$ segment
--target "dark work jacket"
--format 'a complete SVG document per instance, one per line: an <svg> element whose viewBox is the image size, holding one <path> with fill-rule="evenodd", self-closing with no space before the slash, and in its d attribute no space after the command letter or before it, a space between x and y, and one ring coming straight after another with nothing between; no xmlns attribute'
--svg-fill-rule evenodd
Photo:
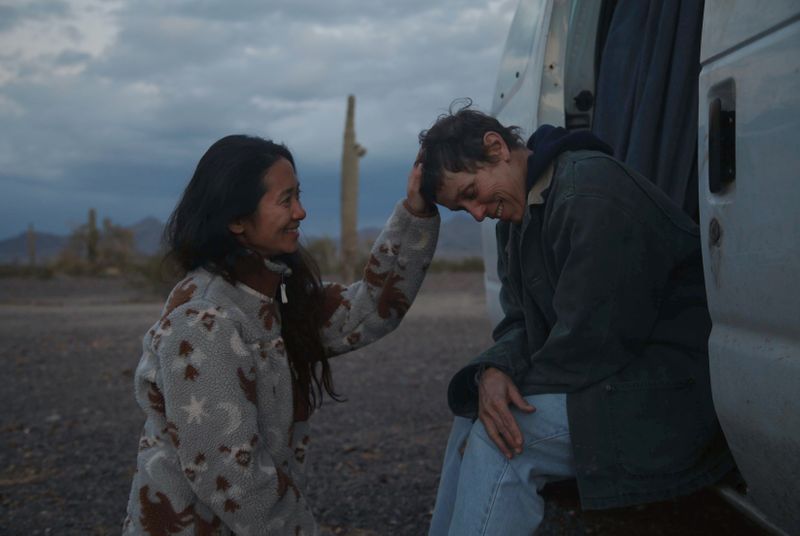
<svg viewBox="0 0 800 536"><path fill-rule="evenodd" d="M582 507L609 508L659 500L687 493L715 482L734 466L712 406L707 345L711 325L705 297L698 226L650 181L611 157L597 151L567 151L555 158L552 181L543 204L530 204L521 224L497 223L498 272L502 285L500 299L505 315L492 334L496 343L453 377L447 397L454 414L475 417L477 410L476 370L489 364L509 374L523 395L567 392L568 417Z"/></svg>

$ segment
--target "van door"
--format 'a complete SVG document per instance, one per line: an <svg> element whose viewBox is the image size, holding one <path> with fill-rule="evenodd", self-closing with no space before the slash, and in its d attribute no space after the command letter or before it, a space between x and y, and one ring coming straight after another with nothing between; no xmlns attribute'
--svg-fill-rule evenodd
<svg viewBox="0 0 800 536"><path fill-rule="evenodd" d="M502 124L520 126L523 139L527 139L541 123L563 124L564 113L563 84L563 68L567 30L571 6L570 0L520 0L511 25L501 61L491 112ZM499 302L500 283L497 276L497 257L495 235L495 220L487 219L481 224L482 247L485 269L484 277L489 318L494 325L504 317Z"/></svg>
<svg viewBox="0 0 800 536"><path fill-rule="evenodd" d="M800 534L800 325L800 178L797 171L800 152L800 4L794 0L705 0L701 61L698 144L701 228L707 292L713 328L709 343L713 397L719 419L739 468L748 486L748 498L777 525L790 534Z"/></svg>

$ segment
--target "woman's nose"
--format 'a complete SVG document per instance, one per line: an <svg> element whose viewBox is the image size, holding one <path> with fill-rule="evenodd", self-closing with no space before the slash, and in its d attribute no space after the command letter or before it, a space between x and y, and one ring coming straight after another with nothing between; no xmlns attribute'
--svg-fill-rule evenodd
<svg viewBox="0 0 800 536"><path fill-rule="evenodd" d="M306 211L298 199L295 205L293 213L293 219L298 220L304 220L307 214Z"/></svg>
<svg viewBox="0 0 800 536"><path fill-rule="evenodd" d="M470 214L471 214L476 221L481 222L485 218L486 214L486 209L483 205L475 203L466 208Z"/></svg>

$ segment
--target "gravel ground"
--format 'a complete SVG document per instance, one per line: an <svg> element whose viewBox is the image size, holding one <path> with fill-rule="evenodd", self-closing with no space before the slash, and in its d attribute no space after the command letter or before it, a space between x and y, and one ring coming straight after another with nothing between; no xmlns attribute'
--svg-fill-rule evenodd
<svg viewBox="0 0 800 536"><path fill-rule="evenodd" d="M117 535L124 514L143 415L133 400L132 377L139 357L141 337L161 309L156 299L116 281L56 279L47 281L0 279L0 408L0 535ZM445 389L451 373L489 343L490 326L485 318L482 281L479 274L432 274L401 328L372 346L333 361L336 388L349 399L343 404L327 403L312 420L315 431L310 458L311 483L310 500L326 533L338 535L424 535L430 515L450 419L445 400ZM665 503L598 513L581 513L574 484L566 483L547 490L547 518L538 535L748 535L761 533L709 491Z"/></svg>

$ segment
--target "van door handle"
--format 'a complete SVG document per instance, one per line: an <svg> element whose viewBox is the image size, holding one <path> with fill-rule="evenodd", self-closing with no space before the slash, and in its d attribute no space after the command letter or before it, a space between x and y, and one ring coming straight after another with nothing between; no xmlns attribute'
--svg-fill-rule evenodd
<svg viewBox="0 0 800 536"><path fill-rule="evenodd" d="M735 150L735 110L722 110L722 98L716 98L710 102L709 111L709 188L712 193L720 193L726 185L734 182L736 173Z"/></svg>

